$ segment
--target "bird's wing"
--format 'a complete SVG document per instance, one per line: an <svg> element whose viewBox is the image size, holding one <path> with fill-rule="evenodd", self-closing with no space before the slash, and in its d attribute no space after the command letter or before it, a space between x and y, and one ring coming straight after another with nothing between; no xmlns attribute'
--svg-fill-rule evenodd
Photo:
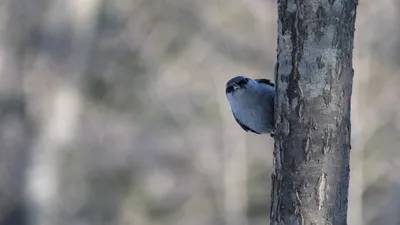
<svg viewBox="0 0 400 225"><path fill-rule="evenodd" d="M261 134L257 132L248 127L241 122L240 121L235 115L234 113L233 115L236 121L246 132L250 131L257 134Z"/></svg>
<svg viewBox="0 0 400 225"><path fill-rule="evenodd" d="M274 87L274 84L270 81L272 80L266 79L256 79L254 80L260 83L266 84L270 86Z"/></svg>

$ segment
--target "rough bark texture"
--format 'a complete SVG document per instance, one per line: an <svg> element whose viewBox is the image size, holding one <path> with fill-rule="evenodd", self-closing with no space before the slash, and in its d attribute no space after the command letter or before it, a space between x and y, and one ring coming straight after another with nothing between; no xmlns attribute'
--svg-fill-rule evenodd
<svg viewBox="0 0 400 225"><path fill-rule="evenodd" d="M278 0L278 42L276 116L277 131L274 156L275 160L275 174L272 175L273 183L271 218L271 224L285 224L289 225L304 224L346 224L349 177L350 135L350 105L353 79L352 58L357 0Z"/></svg>

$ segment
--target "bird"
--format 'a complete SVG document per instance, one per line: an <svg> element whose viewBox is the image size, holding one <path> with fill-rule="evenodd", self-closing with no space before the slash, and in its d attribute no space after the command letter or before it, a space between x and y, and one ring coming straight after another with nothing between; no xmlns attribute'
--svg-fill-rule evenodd
<svg viewBox="0 0 400 225"><path fill-rule="evenodd" d="M274 137L275 130L274 113L274 108L275 88L273 83L268 79L254 79L239 75L227 81L226 86L226 96L229 103L234 118L239 125L247 132L249 131L258 134L269 133L271 137Z"/></svg>

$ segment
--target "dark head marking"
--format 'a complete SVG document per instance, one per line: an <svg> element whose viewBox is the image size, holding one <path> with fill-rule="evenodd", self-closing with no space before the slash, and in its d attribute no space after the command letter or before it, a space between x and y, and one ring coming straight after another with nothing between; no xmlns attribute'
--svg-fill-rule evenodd
<svg viewBox="0 0 400 225"><path fill-rule="evenodd" d="M234 91L232 90L234 90L232 84L231 86L227 86L226 89L226 93L230 93Z"/></svg>
<svg viewBox="0 0 400 225"><path fill-rule="evenodd" d="M269 85L273 87L274 87L274 84L268 79L255 79L255 81L258 81L256 82L261 83Z"/></svg>
<svg viewBox="0 0 400 225"><path fill-rule="evenodd" d="M229 93L234 91L235 90L234 87L235 86L243 88L248 82L249 80L249 78L242 76L237 76L229 80L226 84L226 93Z"/></svg>

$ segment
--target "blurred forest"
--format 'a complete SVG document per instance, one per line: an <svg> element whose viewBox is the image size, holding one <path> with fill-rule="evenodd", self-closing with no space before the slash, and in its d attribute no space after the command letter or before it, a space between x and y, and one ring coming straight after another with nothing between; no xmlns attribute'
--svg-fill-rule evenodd
<svg viewBox="0 0 400 225"><path fill-rule="evenodd" d="M277 6L276 0L201 0L1 0L0 8L0 225L200 225L269 225L270 191L273 140L268 136L245 133L234 121L225 97L225 81L240 73L254 78L273 77L273 64L276 58L276 44ZM395 225L400 223L400 130L400 2L396 0L360 0L357 17L354 57L355 76L352 103L352 152L348 223L352 225Z"/></svg>

